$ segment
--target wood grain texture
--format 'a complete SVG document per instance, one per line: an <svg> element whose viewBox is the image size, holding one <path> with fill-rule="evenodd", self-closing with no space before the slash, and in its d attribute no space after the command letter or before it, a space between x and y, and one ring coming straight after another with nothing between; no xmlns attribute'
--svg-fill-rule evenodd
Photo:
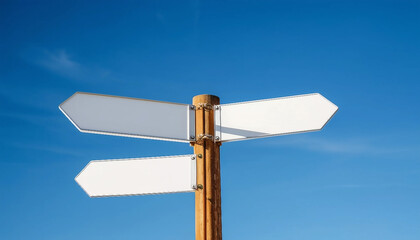
<svg viewBox="0 0 420 240"><path fill-rule="evenodd" d="M204 103L212 106L220 104L219 98L212 95L198 95L193 98L193 103L196 107L196 137L198 141L194 145L194 152L198 157L201 153L202 158L197 157L197 185L202 185L204 189L197 189L195 196L196 230L196 240L222 240L221 215L221 203L220 180L220 144L214 142L213 139L205 139L201 142L198 138L199 134L204 134L214 136L214 113L213 109L202 107Z"/></svg>

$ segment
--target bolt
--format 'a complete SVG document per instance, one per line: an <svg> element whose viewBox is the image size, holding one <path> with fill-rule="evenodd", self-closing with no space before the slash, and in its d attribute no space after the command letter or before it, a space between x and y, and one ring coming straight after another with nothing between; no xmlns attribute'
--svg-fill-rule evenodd
<svg viewBox="0 0 420 240"><path fill-rule="evenodd" d="M197 187L197 189L203 189L203 185L202 184L198 184Z"/></svg>
<svg viewBox="0 0 420 240"><path fill-rule="evenodd" d="M195 136L190 136L190 139L195 139Z"/></svg>
<svg viewBox="0 0 420 240"><path fill-rule="evenodd" d="M219 136L217 136L216 135L215 140L219 140Z"/></svg>
<svg viewBox="0 0 420 240"><path fill-rule="evenodd" d="M202 158L202 154L200 154L196 155L200 158Z"/></svg>
<svg viewBox="0 0 420 240"><path fill-rule="evenodd" d="M196 108L194 107L196 106L192 105L191 104L190 109L194 110Z"/></svg>
<svg viewBox="0 0 420 240"><path fill-rule="evenodd" d="M193 156L192 155L191 160L195 160L195 156Z"/></svg>
<svg viewBox="0 0 420 240"><path fill-rule="evenodd" d="M219 106L215 106L215 109L218 110L219 110L220 107Z"/></svg>

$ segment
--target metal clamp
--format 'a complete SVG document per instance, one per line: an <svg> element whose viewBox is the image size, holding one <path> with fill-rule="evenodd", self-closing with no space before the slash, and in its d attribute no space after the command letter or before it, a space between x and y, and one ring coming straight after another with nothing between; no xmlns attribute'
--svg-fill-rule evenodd
<svg viewBox="0 0 420 240"><path fill-rule="evenodd" d="M202 109L207 110L213 110L213 105L206 103L199 103L197 107L195 108L198 110Z"/></svg>
<svg viewBox="0 0 420 240"><path fill-rule="evenodd" d="M198 141L207 139L212 140L213 140L214 137L212 135L206 134L199 134L198 137L197 141L198 139Z"/></svg>
<svg viewBox="0 0 420 240"><path fill-rule="evenodd" d="M209 134L199 134L196 141L197 144L201 144L206 140L214 141L212 140L214 140L214 136L213 136Z"/></svg>

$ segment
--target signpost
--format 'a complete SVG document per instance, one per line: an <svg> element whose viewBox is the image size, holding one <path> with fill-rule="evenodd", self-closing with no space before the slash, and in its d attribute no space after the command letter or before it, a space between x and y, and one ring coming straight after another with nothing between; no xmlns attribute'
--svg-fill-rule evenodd
<svg viewBox="0 0 420 240"><path fill-rule="evenodd" d="M91 161L75 179L90 197L102 197L166 193L185 192L193 192L196 188L196 159L195 155L184 155L180 156L171 156L165 157L143 158L125 159L109 160Z"/></svg>
<svg viewBox="0 0 420 240"><path fill-rule="evenodd" d="M318 93L312 94L221 105L218 97L211 95L198 95L193 98L193 105L181 104L86 93L76 93L60 105L60 109L78 129L82 132L186 142L190 143L194 148L194 155L177 156L153 158L91 161L75 179L90 197L117 196L151 194L178 192L195 192L196 228L196 240L222 240L220 166L220 145L225 142L321 130L339 108Z"/></svg>
<svg viewBox="0 0 420 240"><path fill-rule="evenodd" d="M123 97L77 92L72 96L61 104L59 108L77 128L81 132L133 137L185 142L189 142L195 138L195 125L195 113L194 108L190 105Z"/></svg>
<svg viewBox="0 0 420 240"><path fill-rule="evenodd" d="M265 137L288 134L305 132L321 130L322 128L339 108L321 95L317 94L311 94L254 101L220 105L216 107L216 136L223 142Z"/></svg>

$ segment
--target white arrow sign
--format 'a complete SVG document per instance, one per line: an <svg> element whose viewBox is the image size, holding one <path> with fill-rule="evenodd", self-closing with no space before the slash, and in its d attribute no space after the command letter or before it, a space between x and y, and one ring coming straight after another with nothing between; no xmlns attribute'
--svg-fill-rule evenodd
<svg viewBox="0 0 420 240"><path fill-rule="evenodd" d="M60 109L78 129L83 132L124 136L186 142L194 141L195 135L195 112L193 107L187 104L180 104L140 99L77 92L59 106Z"/></svg>
<svg viewBox="0 0 420 240"><path fill-rule="evenodd" d="M119 196L183 192L193 192L196 186L196 162L195 155L182 155L180 156L157 157L151 158L123 159L111 160L91 161L80 173L75 179L77 183L81 186L90 197Z"/></svg>
<svg viewBox="0 0 420 240"><path fill-rule="evenodd" d="M216 138L223 142L273 136L320 130L328 122L338 109L338 107L319 94L311 94L262 100L220 105L215 107L215 122Z"/></svg>

